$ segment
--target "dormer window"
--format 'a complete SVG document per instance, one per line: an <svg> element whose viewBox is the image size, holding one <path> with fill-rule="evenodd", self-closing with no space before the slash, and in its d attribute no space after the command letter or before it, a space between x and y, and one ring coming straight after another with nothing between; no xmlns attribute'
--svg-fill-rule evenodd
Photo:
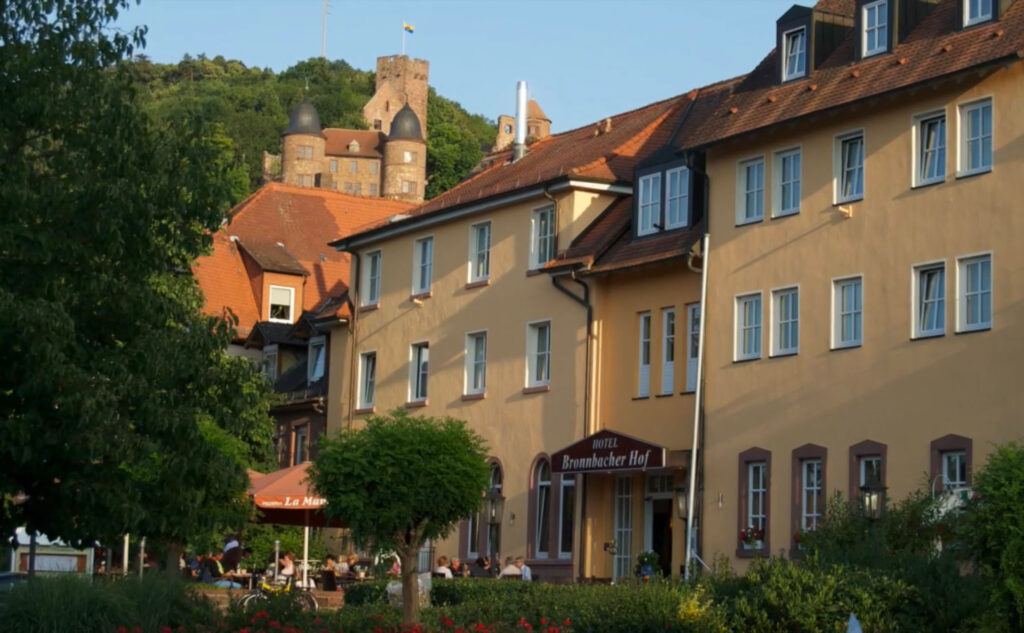
<svg viewBox="0 0 1024 633"><path fill-rule="evenodd" d="M307 380L310 384L318 381L324 376L326 359L326 339L321 335L316 337L312 337L309 341L307 361Z"/></svg>
<svg viewBox="0 0 1024 633"><path fill-rule="evenodd" d="M783 38L783 54L784 60L783 81L799 78L806 75L807 63L807 43L806 30L804 26L784 33Z"/></svg>
<svg viewBox="0 0 1024 633"><path fill-rule="evenodd" d="M352 140L348 145L348 151L352 153L358 153L360 150L360 146L357 140Z"/></svg>
<svg viewBox="0 0 1024 633"><path fill-rule="evenodd" d="M294 289L289 287L277 286L271 285L269 288L269 320L273 322L277 322L292 323L294 296Z"/></svg>
<svg viewBox="0 0 1024 633"><path fill-rule="evenodd" d="M635 224L637 236L651 235L662 231L688 227L690 223L690 170L685 166L677 166L638 177L639 189L636 205L636 219Z"/></svg>
<svg viewBox="0 0 1024 633"><path fill-rule="evenodd" d="M660 228L661 212L661 173L654 173L640 178L640 196L637 229L637 235L646 235L654 233Z"/></svg>
<svg viewBox="0 0 1024 633"><path fill-rule="evenodd" d="M963 0L964 4L964 26L969 26L991 20L993 16L993 0Z"/></svg>
<svg viewBox="0 0 1024 633"><path fill-rule="evenodd" d="M863 5L861 18L862 30L862 58L886 52L888 48L888 0L877 0Z"/></svg>

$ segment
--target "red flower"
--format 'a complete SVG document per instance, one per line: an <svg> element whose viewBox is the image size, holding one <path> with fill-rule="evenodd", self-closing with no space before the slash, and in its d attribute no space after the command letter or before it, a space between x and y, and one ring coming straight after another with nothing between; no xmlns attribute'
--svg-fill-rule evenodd
<svg viewBox="0 0 1024 633"><path fill-rule="evenodd" d="M261 612L257 612L254 616L256 618L265 618L269 617L269 616L268 612L264 611L259 611Z"/></svg>
<svg viewBox="0 0 1024 633"><path fill-rule="evenodd" d="M134 627L133 631L135 632L133 633L141 633L141 628L139 627Z"/></svg>
<svg viewBox="0 0 1024 633"><path fill-rule="evenodd" d="M566 619L563 624L565 625L563 626L571 626L571 623L569 619Z"/></svg>
<svg viewBox="0 0 1024 633"><path fill-rule="evenodd" d="M119 626L117 629L117 633L127 633L127 628L124 626Z"/></svg>
<svg viewBox="0 0 1024 633"><path fill-rule="evenodd" d="M165 626L161 628L162 633L171 633L172 631L171 627L167 626Z"/></svg>

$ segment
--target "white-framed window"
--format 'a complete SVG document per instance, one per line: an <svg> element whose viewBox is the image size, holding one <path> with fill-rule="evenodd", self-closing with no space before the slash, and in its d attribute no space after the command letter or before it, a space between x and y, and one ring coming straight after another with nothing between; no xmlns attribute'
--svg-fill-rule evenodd
<svg viewBox="0 0 1024 633"><path fill-rule="evenodd" d="M369 186L369 195L374 196L378 195L378 185L375 183L370 183Z"/></svg>
<svg viewBox="0 0 1024 633"><path fill-rule="evenodd" d="M765 166L763 157L760 157L740 162L738 166L737 177L737 199L736 224L739 225L761 221L764 215L764 182Z"/></svg>
<svg viewBox="0 0 1024 633"><path fill-rule="evenodd" d="M862 8L862 56L866 57L884 52L888 49L888 0L879 0L866 4Z"/></svg>
<svg viewBox="0 0 1024 633"><path fill-rule="evenodd" d="M651 316L650 312L646 312L639 315L638 332L639 336L638 347L638 362L637 397L649 397L650 370L651 334Z"/></svg>
<svg viewBox="0 0 1024 633"><path fill-rule="evenodd" d="M294 298L295 290L290 287L270 285L268 301L269 305L269 321L276 322L290 323L293 321L294 309Z"/></svg>
<svg viewBox="0 0 1024 633"><path fill-rule="evenodd" d="M296 177L296 184L299 186L312 187L314 183L314 179L313 175L309 174L297 174Z"/></svg>
<svg viewBox="0 0 1024 633"><path fill-rule="evenodd" d="M469 281L474 282L489 279L491 237L491 222L484 222L470 226L469 263Z"/></svg>
<svg viewBox="0 0 1024 633"><path fill-rule="evenodd" d="M329 163L329 171L333 173L334 173L338 171L338 163L337 159L331 159Z"/></svg>
<svg viewBox="0 0 1024 633"><path fill-rule="evenodd" d="M298 157L302 159L312 159L313 155L313 150L312 146L306 145L300 145L298 149Z"/></svg>
<svg viewBox="0 0 1024 633"><path fill-rule="evenodd" d="M862 345L863 293L863 280L860 276L833 280L833 332L832 345L833 349L856 347Z"/></svg>
<svg viewBox="0 0 1024 633"><path fill-rule="evenodd" d="M962 332L989 329L992 323L992 283L991 254L958 258L957 299L957 330Z"/></svg>
<svg viewBox="0 0 1024 633"><path fill-rule="evenodd" d="M805 531L815 531L823 515L823 502L822 461L818 459L801 460L801 486L802 492L801 529Z"/></svg>
<svg viewBox="0 0 1024 633"><path fill-rule="evenodd" d="M801 198L802 153L800 147L776 152L773 168L774 194L773 217L779 217L799 213Z"/></svg>
<svg viewBox="0 0 1024 633"><path fill-rule="evenodd" d="M486 392L487 342L487 332L474 332L466 335L466 361L465 394L481 394Z"/></svg>
<svg viewBox="0 0 1024 633"><path fill-rule="evenodd" d="M993 18L993 0L963 0L964 6L964 26L969 26L990 20Z"/></svg>
<svg viewBox="0 0 1024 633"><path fill-rule="evenodd" d="M323 335L309 338L307 361L307 383L313 383L323 378L325 372L326 358L326 339Z"/></svg>
<svg viewBox="0 0 1024 633"><path fill-rule="evenodd" d="M946 114L940 111L926 114L915 117L914 138L916 146L914 152L915 165L913 185L920 186L944 181L946 173Z"/></svg>
<svg viewBox="0 0 1024 633"><path fill-rule="evenodd" d="M401 185L402 193L413 194L417 194L417 184L413 181L403 180Z"/></svg>
<svg viewBox="0 0 1024 633"><path fill-rule="evenodd" d="M363 267L364 283L365 293L364 291L362 305L375 305L379 303L381 290L381 276L382 254L380 250L376 250L365 254Z"/></svg>
<svg viewBox="0 0 1024 633"><path fill-rule="evenodd" d="M351 160L350 163L350 170L349 168L350 173L358 173L358 161L354 160Z"/></svg>
<svg viewBox="0 0 1024 633"><path fill-rule="evenodd" d="M570 558L573 550L574 534L575 492L575 475L564 474L561 476L560 493L559 540L558 554L560 558Z"/></svg>
<svg viewBox="0 0 1024 633"><path fill-rule="evenodd" d="M799 353L799 290L796 286L772 291L772 316L773 320L771 345L773 356L788 355Z"/></svg>
<svg viewBox="0 0 1024 633"><path fill-rule="evenodd" d="M551 479L550 466L547 460L542 460L537 466L536 475L536 504L535 513L536 519L534 541L536 558L547 558L550 550L550 516L551 494Z"/></svg>
<svg viewBox="0 0 1024 633"><path fill-rule="evenodd" d="M869 455L860 458L858 468L859 473L858 484L858 488L873 487L879 486L883 483L882 474L882 459L880 455Z"/></svg>
<svg viewBox="0 0 1024 633"><path fill-rule="evenodd" d="M671 169L666 172L667 185L666 198L666 212L665 229L671 229L684 227L689 225L689 199L690 173L688 168L684 167Z"/></svg>
<svg viewBox="0 0 1024 633"><path fill-rule="evenodd" d="M427 399L428 395L429 360L429 345L427 342L412 344L410 357L409 396L410 401L423 401Z"/></svg>
<svg viewBox="0 0 1024 633"><path fill-rule="evenodd" d="M959 106L960 138L960 147L958 165L958 175L962 176L991 171L993 163L993 114L991 97Z"/></svg>
<svg viewBox="0 0 1024 633"><path fill-rule="evenodd" d="M555 210L553 205L533 210L532 217L530 259L530 269L537 269L542 267L549 261L555 257L556 244L555 221Z"/></svg>
<svg viewBox="0 0 1024 633"><path fill-rule="evenodd" d="M941 452L942 475L943 486L946 491L950 491L967 487L967 460L966 452L961 450Z"/></svg>
<svg viewBox="0 0 1024 633"><path fill-rule="evenodd" d="M551 334L551 326L550 321L543 321L528 324L527 331L527 378L526 382L528 387L536 387L548 385L550 378Z"/></svg>
<svg viewBox="0 0 1024 633"><path fill-rule="evenodd" d="M294 452L292 465L302 464L308 461L308 424L295 428L294 439Z"/></svg>
<svg viewBox="0 0 1024 633"><path fill-rule="evenodd" d="M914 271L913 297L914 305L914 326L913 337L918 338L942 335L945 331L945 262L915 266Z"/></svg>
<svg viewBox="0 0 1024 633"><path fill-rule="evenodd" d="M417 152L407 150L403 152L403 162L407 164L415 164L417 161Z"/></svg>
<svg viewBox="0 0 1024 633"><path fill-rule="evenodd" d="M805 76L807 68L806 44L807 40L805 26L785 32L783 36L783 82Z"/></svg>
<svg viewBox="0 0 1024 633"><path fill-rule="evenodd" d="M662 360L661 383L661 395L672 394L674 389L674 368L676 327L675 308L663 308L662 313Z"/></svg>
<svg viewBox="0 0 1024 633"><path fill-rule="evenodd" d="M271 385L275 382L278 375L278 345L268 345L261 350L261 372L266 378Z"/></svg>
<svg viewBox="0 0 1024 633"><path fill-rule="evenodd" d="M413 294L425 294L431 292L432 279L434 243L433 237L426 237L415 240L414 247L413 289L412 290Z"/></svg>
<svg viewBox="0 0 1024 633"><path fill-rule="evenodd" d="M864 133L860 131L854 133L836 137L835 175L836 189L835 193L836 203L840 203L859 200L864 196Z"/></svg>
<svg viewBox="0 0 1024 633"><path fill-rule="evenodd" d="M757 359L761 357L761 329L762 323L761 292L736 297L735 312L736 337L735 344L735 360L741 360Z"/></svg>
<svg viewBox="0 0 1024 633"><path fill-rule="evenodd" d="M747 526L764 532L766 524L767 470L767 463L763 461L757 461L747 463L748 474L747 499Z"/></svg>
<svg viewBox="0 0 1024 633"><path fill-rule="evenodd" d="M656 233L661 222L661 173L653 173L639 178L639 193L637 235L640 236Z"/></svg>
<svg viewBox="0 0 1024 633"><path fill-rule="evenodd" d="M358 402L359 409L370 409L374 407L375 399L375 388L377 355L375 351L371 351L362 353L360 359L360 386Z"/></svg>
<svg viewBox="0 0 1024 633"><path fill-rule="evenodd" d="M369 163L369 168L370 174L375 175L378 173L378 163L375 161Z"/></svg>
<svg viewBox="0 0 1024 633"><path fill-rule="evenodd" d="M613 575L615 579L634 576L631 557L632 533L632 478L628 476L620 476L615 478L614 509L614 531L615 553L613 557Z"/></svg>
<svg viewBox="0 0 1024 633"><path fill-rule="evenodd" d="M687 305L687 352L686 350L687 360L686 391L691 392L695 391L697 380L699 354L700 334L700 303L695 303Z"/></svg>

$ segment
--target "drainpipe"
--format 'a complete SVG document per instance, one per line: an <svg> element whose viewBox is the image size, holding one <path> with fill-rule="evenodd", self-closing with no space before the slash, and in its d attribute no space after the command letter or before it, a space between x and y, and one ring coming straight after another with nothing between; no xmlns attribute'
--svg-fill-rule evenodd
<svg viewBox="0 0 1024 633"><path fill-rule="evenodd" d="M354 418L356 379L357 368L356 339L358 316L359 295L361 276L360 266L362 257L357 253L350 253L351 263L354 270L354 283L349 293L349 297L351 316L349 323L350 340L349 383L347 410L347 428L351 430Z"/></svg>
<svg viewBox="0 0 1024 633"><path fill-rule="evenodd" d="M694 401L692 447L689 469L689 492L687 506L686 556L684 562L684 580L688 580L693 576L692 563L695 554L694 531L694 518L698 456L698 443L703 393L703 374L705 351L707 281L708 265L709 234L705 233L702 240L701 293L697 372ZM693 269L692 261L687 264Z"/></svg>
<svg viewBox="0 0 1024 633"><path fill-rule="evenodd" d="M590 403L591 355L593 320L593 307L590 301L590 290L589 285L578 279L573 271L571 275L572 281L582 287L583 294L582 298L559 283L560 276L551 276L554 287L584 307L586 311L586 338L584 378L584 436L588 435L590 418L589 413ZM578 533L579 534L575 548L578 553L578 575L581 580L585 572L584 541L585 537L586 497L586 474L583 474L579 481L580 505Z"/></svg>

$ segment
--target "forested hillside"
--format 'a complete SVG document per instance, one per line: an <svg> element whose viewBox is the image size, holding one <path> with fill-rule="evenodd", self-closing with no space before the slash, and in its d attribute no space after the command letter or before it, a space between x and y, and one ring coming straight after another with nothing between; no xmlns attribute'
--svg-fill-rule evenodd
<svg viewBox="0 0 1024 633"><path fill-rule="evenodd" d="M186 117L196 116L216 124L217 140L224 152L224 159L232 165L232 190L237 202L260 185L262 152L280 153L280 134L287 128L289 112L301 100L307 84L310 99L317 109L323 126L359 129L367 129L361 111L374 92L374 72L355 69L345 62L311 58L277 74L268 69L250 68L235 60L187 56L176 64L157 64L141 55L129 63L132 74L141 86L150 108L157 118L172 124ZM452 187L464 177L494 141L496 125L484 116L468 114L458 103L437 95L430 87L428 102L427 179L426 197L430 198Z"/></svg>

